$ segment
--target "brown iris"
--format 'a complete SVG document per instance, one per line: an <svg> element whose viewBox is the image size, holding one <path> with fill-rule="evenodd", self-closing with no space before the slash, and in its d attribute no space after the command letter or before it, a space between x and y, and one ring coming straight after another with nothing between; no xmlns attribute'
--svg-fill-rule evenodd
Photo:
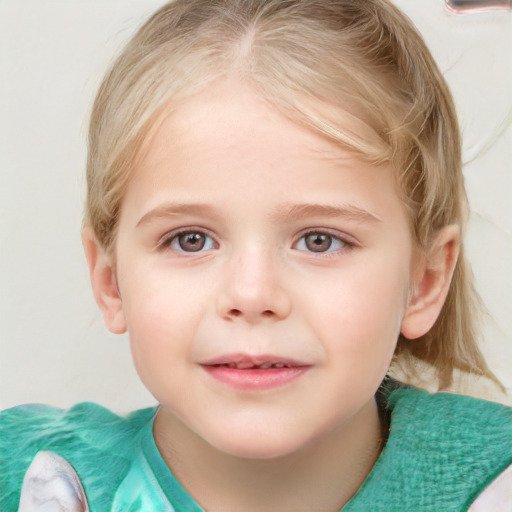
<svg viewBox="0 0 512 512"><path fill-rule="evenodd" d="M305 236L305 244L308 249L313 252L324 252L328 250L332 244L332 237L328 235L319 233L312 233Z"/></svg>
<svg viewBox="0 0 512 512"><path fill-rule="evenodd" d="M202 250L205 245L206 241L206 236L200 233L193 233L185 233L179 236L178 237L178 243L180 247L183 251L190 252L196 252Z"/></svg>

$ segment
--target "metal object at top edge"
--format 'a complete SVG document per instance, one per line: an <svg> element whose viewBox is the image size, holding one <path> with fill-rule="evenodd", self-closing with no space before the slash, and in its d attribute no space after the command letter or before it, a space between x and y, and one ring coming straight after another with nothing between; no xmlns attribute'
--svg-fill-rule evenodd
<svg viewBox="0 0 512 512"><path fill-rule="evenodd" d="M445 0L446 7L453 12L458 14L500 10L512 10L512 0Z"/></svg>

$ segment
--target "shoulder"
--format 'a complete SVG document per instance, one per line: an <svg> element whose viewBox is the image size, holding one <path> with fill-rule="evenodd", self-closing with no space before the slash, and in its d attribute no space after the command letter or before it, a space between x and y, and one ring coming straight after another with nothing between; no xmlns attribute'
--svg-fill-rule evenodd
<svg viewBox="0 0 512 512"><path fill-rule="evenodd" d="M463 503L461 510L466 510L488 485L499 478L512 463L512 408L496 403L466 396L447 393L429 393L411 388L405 388L390 393L388 401L392 419L390 437L393 437L392 449L407 469L416 471L419 478L440 490L439 503L445 505L444 501L455 504ZM410 478L410 483L420 487L420 483ZM407 460L412 457L416 460L414 464Z"/></svg>
<svg viewBox="0 0 512 512"><path fill-rule="evenodd" d="M481 454L482 442L489 442L484 451L491 456L493 452L503 454L505 442L508 446L511 439L512 408L496 403L466 396L449 393L431 393L409 387L403 387L389 392L387 399L387 407L391 412L391 430L400 433L404 439L410 439L414 437L425 440L435 441L441 444L448 443L454 452L460 450L468 455L477 455L472 449L478 446Z"/></svg>
<svg viewBox="0 0 512 512"><path fill-rule="evenodd" d="M385 391L385 402L390 415L389 437L379 459L360 491L361 503L370 503L378 495L383 506L382 510L394 510L399 504L408 510L429 511L458 511L467 510L481 492L512 463L512 409L503 405L460 395L445 393L430 393L408 387L399 387Z"/></svg>
<svg viewBox="0 0 512 512"><path fill-rule="evenodd" d="M63 410L43 405L26 405L6 410L0 414L0 472L1 476L0 485L1 495L0 510L5 511L16 511L24 475L36 454L41 451L49 451L59 455L66 459L76 471L84 485L92 479L109 479L113 484L121 479L129 468L133 441L142 427L150 421L154 414L154 409L146 409L135 412L125 417L119 416L96 404L90 403L80 403L67 410ZM99 496L100 501L108 497Z"/></svg>

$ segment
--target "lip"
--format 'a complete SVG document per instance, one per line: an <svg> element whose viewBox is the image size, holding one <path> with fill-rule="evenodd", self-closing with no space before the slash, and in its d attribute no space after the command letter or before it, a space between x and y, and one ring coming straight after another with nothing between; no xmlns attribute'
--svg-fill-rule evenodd
<svg viewBox="0 0 512 512"><path fill-rule="evenodd" d="M221 356L200 364L206 373L216 380L230 387L241 390L264 390L283 386L297 379L311 368L310 364L285 357L274 355L258 355L254 356L243 354L232 354Z"/></svg>

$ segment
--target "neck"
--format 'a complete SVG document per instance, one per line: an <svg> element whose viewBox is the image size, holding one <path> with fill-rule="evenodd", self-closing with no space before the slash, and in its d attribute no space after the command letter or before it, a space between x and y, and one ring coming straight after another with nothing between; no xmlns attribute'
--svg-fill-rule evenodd
<svg viewBox="0 0 512 512"><path fill-rule="evenodd" d="M175 476L202 507L209 512L253 511L270 510L278 512L308 512L315 510L329 512L338 512L357 491L372 468L381 450L380 422L376 405L373 400L367 404L346 424L293 454L271 459L250 459L237 457L217 450L192 432L171 413L164 408L160 409L155 420L154 433L156 442L161 454Z"/></svg>

